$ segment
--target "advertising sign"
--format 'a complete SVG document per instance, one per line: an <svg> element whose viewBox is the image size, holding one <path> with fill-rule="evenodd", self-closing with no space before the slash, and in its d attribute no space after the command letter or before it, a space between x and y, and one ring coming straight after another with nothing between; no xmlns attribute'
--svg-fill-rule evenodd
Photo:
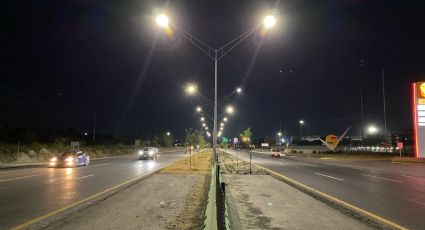
<svg viewBox="0 0 425 230"><path fill-rule="evenodd" d="M425 82L417 82L412 85L413 112L414 130L414 137L415 143L414 147L415 151L415 158L425 158Z"/></svg>

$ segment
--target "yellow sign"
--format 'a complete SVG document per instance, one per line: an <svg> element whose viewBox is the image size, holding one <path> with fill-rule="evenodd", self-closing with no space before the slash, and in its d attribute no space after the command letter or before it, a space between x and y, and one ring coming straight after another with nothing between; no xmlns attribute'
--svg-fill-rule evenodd
<svg viewBox="0 0 425 230"><path fill-rule="evenodd" d="M418 82L417 84L418 98L425 98L425 82Z"/></svg>
<svg viewBox="0 0 425 230"><path fill-rule="evenodd" d="M418 104L420 105L424 105L425 103L425 99L421 98L419 99L418 100Z"/></svg>
<svg viewBox="0 0 425 230"><path fill-rule="evenodd" d="M326 142L331 145L337 145L338 143L338 139L335 135L331 134L326 137Z"/></svg>

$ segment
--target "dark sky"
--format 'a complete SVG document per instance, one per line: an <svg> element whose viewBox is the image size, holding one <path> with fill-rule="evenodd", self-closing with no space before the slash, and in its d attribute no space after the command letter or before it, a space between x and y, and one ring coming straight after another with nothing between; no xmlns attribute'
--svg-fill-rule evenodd
<svg viewBox="0 0 425 230"><path fill-rule="evenodd" d="M389 131L401 131L411 128L410 82L425 80L425 1L357 0L311 1L169 1L88 1L25 1L2 2L1 12L0 125L31 126L64 129L74 127L82 132L92 132L92 110L98 113L97 128L100 133L136 135L168 130L180 137L186 128L200 128L199 116L193 108L202 103L196 98L186 96L182 87L188 82L196 82L202 95L212 97L214 63L177 32L170 38L154 25L154 13L165 7L172 21L213 47L220 47L258 23L265 14L274 11L280 16L277 27L265 36L256 32L221 60L218 65L219 99L231 93L234 88L241 85L244 93L219 104L219 114L223 113L224 104L232 103L238 111L232 116L224 134L228 136L236 135L249 126L257 137L274 134L279 128L279 124L292 135L299 135L298 120L305 119L305 134L318 134L339 133L351 125L351 135L360 135L360 90L363 85L365 125L372 124L383 127L381 67L385 72L386 93Z"/></svg>

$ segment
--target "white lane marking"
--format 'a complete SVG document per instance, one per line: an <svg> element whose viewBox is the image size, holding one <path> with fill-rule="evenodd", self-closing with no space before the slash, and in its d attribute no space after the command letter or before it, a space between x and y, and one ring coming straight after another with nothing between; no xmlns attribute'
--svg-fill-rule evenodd
<svg viewBox="0 0 425 230"><path fill-rule="evenodd" d="M95 176L95 174L91 174L86 176L81 177L68 180L63 180L56 183L54 184L59 184L63 183L67 181L72 181L76 180L83 179L90 177Z"/></svg>
<svg viewBox="0 0 425 230"><path fill-rule="evenodd" d="M339 178L327 175L318 173L317 172L314 174L326 177L337 180L343 181L344 179Z"/></svg>
<svg viewBox="0 0 425 230"><path fill-rule="evenodd" d="M413 178L421 180L425 180L425 178L421 177L412 176L408 175L401 175L405 177Z"/></svg>
<svg viewBox="0 0 425 230"><path fill-rule="evenodd" d="M104 164L100 164L92 165L94 164L90 165L93 167L100 166L109 165L113 163L102 163Z"/></svg>
<svg viewBox="0 0 425 230"><path fill-rule="evenodd" d="M4 182L17 180L24 179L37 176L39 175L29 175L31 176L26 176L13 178L7 179L1 179L0 182Z"/></svg>
<svg viewBox="0 0 425 230"><path fill-rule="evenodd" d="M384 180L395 182L399 183L403 183L402 181L390 179L386 178L380 177L375 176L366 174L361 174L361 175L373 178Z"/></svg>

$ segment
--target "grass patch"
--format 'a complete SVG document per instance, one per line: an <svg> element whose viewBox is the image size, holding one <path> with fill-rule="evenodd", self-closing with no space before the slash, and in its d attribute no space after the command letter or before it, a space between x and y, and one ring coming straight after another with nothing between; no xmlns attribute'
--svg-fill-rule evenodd
<svg viewBox="0 0 425 230"><path fill-rule="evenodd" d="M202 174L209 174L211 169L210 162L211 164L211 150L207 149L209 150L202 150L198 153L192 154L192 155L191 159L189 156L170 165L160 170L159 173L164 173L187 174L197 173Z"/></svg>
<svg viewBox="0 0 425 230"><path fill-rule="evenodd" d="M401 163L425 163L425 159L421 158L420 159L412 157L394 157L393 159L392 157L392 162Z"/></svg>

